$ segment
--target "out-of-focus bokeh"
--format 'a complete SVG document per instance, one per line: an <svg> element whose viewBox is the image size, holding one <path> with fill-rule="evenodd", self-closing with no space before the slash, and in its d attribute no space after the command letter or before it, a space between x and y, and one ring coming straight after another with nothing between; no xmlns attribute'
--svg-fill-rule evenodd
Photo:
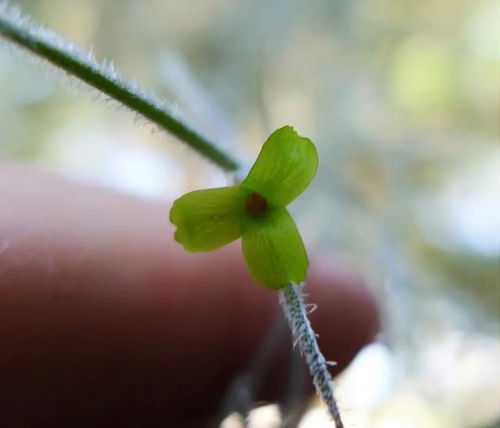
<svg viewBox="0 0 500 428"><path fill-rule="evenodd" d="M500 90L500 0L318 0L238 0L144 1L130 0L18 0L24 11L83 47L92 47L97 57L111 59L123 74L150 88L169 101L198 128L248 163L271 131L287 123L317 143L321 166L312 187L291 207L311 253L325 253L362 273L378 296L384 312L384 330L377 343L366 348L338 380L338 394L347 426L424 428L499 427L500 407L500 159L499 136ZM228 178L168 135L153 133L151 127L135 124L131 113L92 100L92 95L61 79L49 66L36 64L0 40L0 157L23 160L85 182L107 186L147 198L171 200L188 190L225 184ZM320 427L328 421L322 408L309 412L300 427ZM272 408L257 410L252 426L258 426L258 419L279 420Z"/></svg>

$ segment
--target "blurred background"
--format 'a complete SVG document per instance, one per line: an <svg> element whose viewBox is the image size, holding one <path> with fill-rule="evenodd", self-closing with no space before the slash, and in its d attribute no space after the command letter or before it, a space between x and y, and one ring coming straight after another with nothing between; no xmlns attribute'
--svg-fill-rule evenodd
<svg viewBox="0 0 500 428"><path fill-rule="evenodd" d="M84 48L92 48L98 59L111 59L123 75L144 85L169 102L196 127L247 162L254 158L270 131L288 123L317 143L321 165L315 182L291 207L310 252L327 254L359 271L373 288L383 309L384 329L376 343L364 349L338 380L338 395L347 427L421 428L500 427L500 157L499 134L500 92L500 0L317 0L239 0L144 1L130 0L19 0L15 3L36 19ZM134 122L132 113L93 100L93 95L70 81L64 83L48 65L35 66L27 57L0 40L0 157L18 159L87 183L99 184L148 199L171 200L189 190L226 184L229 178L169 136ZM278 426L279 415L273 406L254 411L251 427ZM328 426L324 409L316 407L305 416L301 428Z"/></svg>

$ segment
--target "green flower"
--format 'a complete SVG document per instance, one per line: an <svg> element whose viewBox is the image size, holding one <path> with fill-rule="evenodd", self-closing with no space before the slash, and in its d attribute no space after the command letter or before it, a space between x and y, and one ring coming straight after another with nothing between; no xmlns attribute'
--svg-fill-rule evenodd
<svg viewBox="0 0 500 428"><path fill-rule="evenodd" d="M309 263L302 239L291 216L285 207L305 190L316 174L318 159L316 148L310 140L300 136L289 125L275 131L264 144L256 161L248 175L239 186L235 186L195 191L186 194L174 202L170 212L170 220L177 228L175 238L186 250L194 252L215 250L241 237L243 254L250 272L256 281L268 288L279 289L291 282L298 283L305 281Z"/></svg>

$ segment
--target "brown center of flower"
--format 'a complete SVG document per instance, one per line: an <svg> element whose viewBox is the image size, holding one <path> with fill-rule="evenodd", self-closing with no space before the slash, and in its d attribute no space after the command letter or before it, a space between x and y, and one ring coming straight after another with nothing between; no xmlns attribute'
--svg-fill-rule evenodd
<svg viewBox="0 0 500 428"><path fill-rule="evenodd" d="M247 196L246 201L246 211L250 214L254 216L261 216L266 212L267 208L267 201L262 195L257 192L253 192Z"/></svg>

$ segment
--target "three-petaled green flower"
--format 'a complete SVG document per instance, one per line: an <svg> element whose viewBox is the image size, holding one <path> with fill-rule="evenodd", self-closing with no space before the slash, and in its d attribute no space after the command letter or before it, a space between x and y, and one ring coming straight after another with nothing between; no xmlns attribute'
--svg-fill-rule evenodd
<svg viewBox="0 0 500 428"><path fill-rule="evenodd" d="M316 148L310 140L300 136L289 125L275 131L264 144L256 161L246 178L237 186L209 189L190 192L175 201L170 212L170 220L177 228L175 238L186 250L194 252L209 251L219 248L241 237L243 254L250 272L256 281L268 288L279 289L291 282L297 284L305 281L309 261L300 235L292 218L285 207L305 190L316 174L318 159Z"/></svg>

